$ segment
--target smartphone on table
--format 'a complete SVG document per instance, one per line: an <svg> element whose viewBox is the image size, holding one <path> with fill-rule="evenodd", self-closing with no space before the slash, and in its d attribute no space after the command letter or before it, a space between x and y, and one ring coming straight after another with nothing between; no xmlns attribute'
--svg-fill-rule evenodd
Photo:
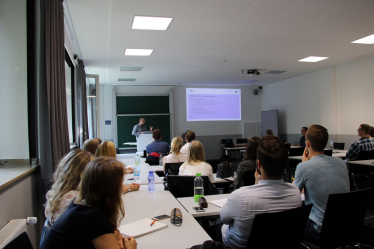
<svg viewBox="0 0 374 249"><path fill-rule="evenodd" d="M168 218L169 218L171 217L165 214L163 215L158 216L151 218L154 220L158 220L156 221L161 220Z"/></svg>
<svg viewBox="0 0 374 249"><path fill-rule="evenodd" d="M193 209L197 212L205 212L205 210L201 207L193 207Z"/></svg>

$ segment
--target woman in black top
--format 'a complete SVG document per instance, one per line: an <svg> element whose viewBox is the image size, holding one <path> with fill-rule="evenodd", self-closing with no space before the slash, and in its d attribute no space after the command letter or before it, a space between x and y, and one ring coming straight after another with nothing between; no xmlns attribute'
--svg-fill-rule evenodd
<svg viewBox="0 0 374 249"><path fill-rule="evenodd" d="M244 180L245 172L248 171L255 171L256 169L256 164L257 154L256 150L258 146L258 141L261 139L258 137L252 137L248 142L247 147L246 145L246 150L245 154L244 159L239 165L237 171L237 176L234 182L231 186L232 190L233 191L240 188L240 187L244 186ZM254 174L253 174L248 177L253 177L253 183L254 181Z"/></svg>
<svg viewBox="0 0 374 249"><path fill-rule="evenodd" d="M124 165L115 159L110 157L99 157L89 163L84 170L79 188L79 197L74 200L56 222L52 226L49 230L40 247L41 249L54 248L52 249L67 248L71 249L75 248L116 249L122 248L131 249L136 249L137 243L133 237L123 238L117 229L120 221L124 216L124 210L121 197L124 172Z"/></svg>

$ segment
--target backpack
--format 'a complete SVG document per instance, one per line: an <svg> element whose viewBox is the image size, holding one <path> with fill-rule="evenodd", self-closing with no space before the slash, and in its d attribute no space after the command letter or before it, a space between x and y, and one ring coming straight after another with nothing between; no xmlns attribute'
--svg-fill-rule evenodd
<svg viewBox="0 0 374 249"><path fill-rule="evenodd" d="M223 161L217 165L217 172L216 176L219 178L223 179L225 178L232 177L234 175L233 168L231 162L227 161Z"/></svg>

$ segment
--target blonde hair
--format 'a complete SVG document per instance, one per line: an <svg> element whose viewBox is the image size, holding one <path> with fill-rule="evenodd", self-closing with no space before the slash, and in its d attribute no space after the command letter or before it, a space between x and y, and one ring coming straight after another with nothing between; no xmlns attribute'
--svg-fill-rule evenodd
<svg viewBox="0 0 374 249"><path fill-rule="evenodd" d="M96 152L95 156L97 157L106 156L116 158L116 148L113 142L109 141L103 141L105 142L101 143L96 151Z"/></svg>
<svg viewBox="0 0 374 249"><path fill-rule="evenodd" d="M200 164L200 163L205 161L205 155L204 148L201 142L197 140L193 140L190 144L188 150L187 157L187 161L181 165L182 169L182 173L183 172L187 165L195 165Z"/></svg>
<svg viewBox="0 0 374 249"><path fill-rule="evenodd" d="M79 184L81 179L81 175L84 170L86 166L95 157L90 153L81 149L77 149L71 151L60 161L56 170L53 176L53 184L51 190L49 190L47 194L47 198L46 213L52 214L60 208L60 201L62 196L68 192L73 190L77 190Z"/></svg>
<svg viewBox="0 0 374 249"><path fill-rule="evenodd" d="M174 153L176 155L179 153L183 145L183 139L180 137L174 137L171 143L171 148L170 153L172 154Z"/></svg>
<svg viewBox="0 0 374 249"><path fill-rule="evenodd" d="M88 164L83 173L83 174L79 190L79 196L76 201L84 202L88 205L103 210L110 223L113 230L116 230L120 222L124 217L124 208L121 196L122 192L124 175L124 165L120 162L112 157L103 156L95 159Z"/></svg>

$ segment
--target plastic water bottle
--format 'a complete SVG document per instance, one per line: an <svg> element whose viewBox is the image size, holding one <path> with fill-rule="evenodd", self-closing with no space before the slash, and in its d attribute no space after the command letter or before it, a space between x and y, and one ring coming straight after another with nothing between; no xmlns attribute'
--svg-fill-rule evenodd
<svg viewBox="0 0 374 249"><path fill-rule="evenodd" d="M160 154L159 161L159 165L163 165L163 158L162 154Z"/></svg>
<svg viewBox="0 0 374 249"><path fill-rule="evenodd" d="M333 150L333 144L334 146L333 140L332 138L330 141L330 149Z"/></svg>
<svg viewBox="0 0 374 249"><path fill-rule="evenodd" d="M149 191L154 192L155 191L155 187L154 182L155 178L153 174L154 173L153 171L149 171L148 180L148 189Z"/></svg>
<svg viewBox="0 0 374 249"><path fill-rule="evenodd" d="M134 170L134 180L138 182L140 181L140 159L139 155L136 155L135 159Z"/></svg>
<svg viewBox="0 0 374 249"><path fill-rule="evenodd" d="M194 181L194 198L195 202L198 202L199 198L199 197L203 197L204 195L203 179L201 177L201 173L196 173L196 177Z"/></svg>

